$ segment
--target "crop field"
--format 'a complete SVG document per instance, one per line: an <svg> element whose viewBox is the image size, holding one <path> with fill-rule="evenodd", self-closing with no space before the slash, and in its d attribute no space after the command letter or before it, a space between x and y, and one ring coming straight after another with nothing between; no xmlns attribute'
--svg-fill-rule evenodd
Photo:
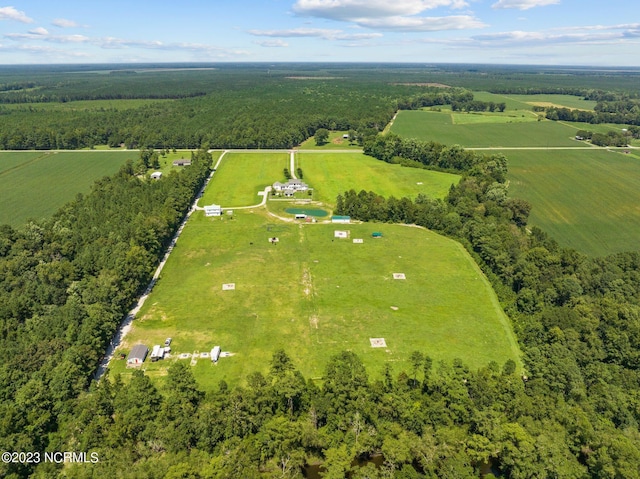
<svg viewBox="0 0 640 479"><path fill-rule="evenodd" d="M501 364L510 358L521 364L511 327L486 279L460 244L426 230L399 225L379 224L333 225L329 223L303 224L275 220L262 209L238 211L233 219L205 218L202 212L192 216L122 348L123 353L139 341L150 347L172 337L172 357L156 363L145 362L146 373L161 380L172 361L192 361L195 377L206 390L214 387L222 378L233 386L253 371L267 372L273 351L283 347L304 376L321 379L329 357L343 350L355 351L362 358L371 376L380 376L387 362L395 373L410 369L408 358L414 350L422 351L437 361L458 358L475 368L494 360ZM216 345L231 354L212 364L209 358L200 356ZM111 371L128 374L123 361L114 360ZM334 238L334 230L349 231L349 239ZM385 347L372 347L371 338L384 338ZM195 354L195 359L179 359L180 353ZM383 238L372 239L372 232L382 232ZM403 273L405 279L394 279L394 273ZM276 245L269 242L271 236L280 239ZM234 289L222 287L232 283ZM363 239L360 245L352 239Z"/></svg>
<svg viewBox="0 0 640 479"><path fill-rule="evenodd" d="M398 198L405 196L413 198L422 193L430 197L444 198L452 184L457 184L460 178L458 175L392 165L359 153L297 153L296 158L297 165L302 168L305 181L315 188L314 199L333 205L338 194L350 189L373 191L384 196L394 196Z"/></svg>
<svg viewBox="0 0 640 479"><path fill-rule="evenodd" d="M45 217L49 216L79 193L87 193L94 181L106 175L113 175L127 159L137 160L138 152L125 151L109 152L92 151L90 152L63 152L59 153L45 152L0 152L0 191L2 191L2 208L0 208L0 224L8 224L18 226L28 219Z"/></svg>
<svg viewBox="0 0 640 479"><path fill-rule="evenodd" d="M253 153L226 153L212 181L212 187L207 189L199 205L205 205L213 203L227 207L248 206L260 203L262 199L257 193L277 181L284 181L283 169L289 167L289 154L283 153L257 152Z"/></svg>
<svg viewBox="0 0 640 479"><path fill-rule="evenodd" d="M638 249L638 239L640 235L640 162L638 157L618 151L608 151L604 149L587 150L540 150L536 151L518 150L504 151L509 161L510 196L520 197L529 201L533 206L529 222L540 227L564 246L572 247L589 255L596 256Z"/></svg>
<svg viewBox="0 0 640 479"><path fill-rule="evenodd" d="M458 144L464 147L546 147L575 146L579 144L573 139L576 129L563 123L544 121L500 123L492 120L490 116L484 115L476 115L479 119L490 118L480 123L454 124L451 113L426 111L400 111L390 131L404 137L410 137L427 141L434 141L449 145ZM521 115L531 115L533 112L522 112Z"/></svg>
<svg viewBox="0 0 640 479"><path fill-rule="evenodd" d="M580 97L572 95L552 94L538 94L536 95L508 95L508 98L515 100L521 101L529 105L563 107L572 109L593 110L597 103L596 101L585 100Z"/></svg>

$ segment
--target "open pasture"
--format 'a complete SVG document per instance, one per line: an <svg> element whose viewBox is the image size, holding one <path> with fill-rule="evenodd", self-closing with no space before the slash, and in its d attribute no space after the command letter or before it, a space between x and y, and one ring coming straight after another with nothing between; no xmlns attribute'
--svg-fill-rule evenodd
<svg viewBox="0 0 640 479"><path fill-rule="evenodd" d="M458 183L460 177L456 175L433 171L410 168L390 164L359 153L296 153L296 164L302 168L305 181L315 188L314 199L334 205L338 194L350 189L373 191L384 196L394 196L398 198L405 196L414 198L421 193L433 198L443 198L448 192L451 185Z"/></svg>
<svg viewBox="0 0 640 479"><path fill-rule="evenodd" d="M514 100L521 101L532 106L551 106L568 108L570 109L593 110L597 103L596 101L586 100L578 96L571 95L555 94L518 95L510 95L507 97Z"/></svg>
<svg viewBox="0 0 640 479"><path fill-rule="evenodd" d="M524 198L533 205L529 223L540 227L554 238L563 246L571 247L590 255L597 256L624 251L637 250L640 231L640 162L629 154L625 154L619 150L594 149L590 150L517 150L503 151L509 161L510 196Z"/></svg>
<svg viewBox="0 0 640 479"><path fill-rule="evenodd" d="M152 377L161 378L180 353L198 353L193 371L198 381L206 389L214 388L221 379L235 385L253 371L267 372L273 351L284 348L305 377L321 378L329 357L343 350L352 350L362 357L371 375L381 375L385 363L391 363L394 373L410 370L409 355L418 349L436 360L460 358L470 366L477 367L494 360L501 364L511 358L520 364L518 349L508 322L489 284L461 245L427 230L399 225L379 224L304 224L278 222L260 210L238 211L234 219L205 218L201 212L191 218L167 263L162 275L134 323L121 351L126 352L139 341L150 347L172 337L172 358L155 363L145 362L145 369ZM221 358L217 364L198 356L217 345L234 356ZM372 348L369 338L385 338L386 348ZM127 374L122 361L113 361L112 371ZM349 239L334 238L334 230L349 230ZM221 285L234 282L236 289L224 291ZM407 279L393 279L393 273L404 273ZM372 232L382 232L383 238L372 239ZM280 239L277 244L269 243L271 236Z"/></svg>
<svg viewBox="0 0 640 479"><path fill-rule="evenodd" d="M277 181L284 181L283 169L290 167L289 154L278 152L264 152L238 153L232 152L225 155L211 182L199 204L204 205L215 203L227 207L248 206L258 204L263 200L257 193Z"/></svg>
<svg viewBox="0 0 640 479"><path fill-rule="evenodd" d="M76 152L0 152L0 191L2 191L2 208L0 208L0 224L20 225L30 218L38 218L50 216L59 208L79 194L88 192L94 181L104 176L113 174L129 159L135 161L138 157L138 151L103 152L99 151L80 151Z"/></svg>
<svg viewBox="0 0 640 479"><path fill-rule="evenodd" d="M574 138L576 129L560 122L544 121L500 123L492 121L478 123L454 124L451 113L426 111L400 111L390 130L400 136L414 138L425 141L433 141L449 145L458 144L464 147L534 147L577 146ZM479 119L484 117L478 114Z"/></svg>

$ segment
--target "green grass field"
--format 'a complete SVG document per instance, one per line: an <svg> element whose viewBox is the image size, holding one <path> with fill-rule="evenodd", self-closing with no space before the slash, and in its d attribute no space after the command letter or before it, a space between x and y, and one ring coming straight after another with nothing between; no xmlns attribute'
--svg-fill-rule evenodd
<svg viewBox="0 0 640 479"><path fill-rule="evenodd" d="M444 173L403 167L386 163L367 156L361 153L296 153L296 164L302 168L305 181L315 188L314 199L334 205L338 194L350 189L373 191L384 196L394 196L398 198L405 196L414 198L420 193L433 197L443 198L447 194L451 184L457 184L460 176Z"/></svg>
<svg viewBox="0 0 640 479"><path fill-rule="evenodd" d="M248 206L260 203L262 198L256 194L277 181L284 181L283 170L289 167L289 155L284 153L255 152L257 153L227 153L224 157L211 182L210 186L205 192L199 204L206 205L214 203L227 207Z"/></svg>
<svg viewBox="0 0 640 479"><path fill-rule="evenodd" d="M509 324L489 284L461 245L427 230L399 225L379 224L340 225L324 224L303 225L279 222L260 210L237 211L234 220L205 218L201 212L191 218L175 248L157 284L138 316L121 351L126 352L134 344L141 342L151 347L172 336L172 358L156 363L145 362L145 369L152 377L161 378L179 353L205 352L217 344L234 356L221 358L216 366L207 358L198 359L193 371L202 388L211 389L222 379L234 385L255 369L266 373L274 350L284 348L305 377L321 378L329 357L343 350L351 350L360 355L372 376L381 376L385 362L391 364L395 373L410 368L408 358L412 351L419 350L438 360L451 360L458 357L473 367L514 359L520 364L518 349ZM386 348L371 348L370 338L385 338ZM334 229L350 231L350 239L334 239ZM112 362L112 371L127 374L122 360ZM223 283L235 283L235 291L222 291ZM407 279L394 281L392 273L404 273ZM373 231L383 232L383 238L371 239ZM278 245L269 244L268 237L279 237ZM353 244L353 238L363 238L363 244Z"/></svg>
<svg viewBox="0 0 640 479"><path fill-rule="evenodd" d="M137 160L138 152L127 151L107 152L93 151L91 152L63 152L59 153L45 152L0 152L0 191L2 191L2 208L0 208L0 224L20 225L30 218L39 218L49 216L79 193L87 193L96 179L115 173L127 159Z"/></svg>
<svg viewBox="0 0 640 479"><path fill-rule="evenodd" d="M600 149L588 150L575 150L503 151L509 161L510 195L528 200L533 206L529 223L541 227L561 244L594 256L638 249L638 240L640 232L640 163L634 155Z"/></svg>
<svg viewBox="0 0 640 479"><path fill-rule="evenodd" d="M423 111L400 111L390 130L400 136L416 138L420 140L434 141L449 145L458 144L464 147L531 147L574 146L578 143L573 139L576 129L558 122L546 121L536 121L530 122L514 121L510 123L499 123L495 121L488 115L475 115L481 119L489 118L479 123L453 124L452 113ZM522 112L523 116L531 113Z"/></svg>
<svg viewBox="0 0 640 479"><path fill-rule="evenodd" d="M349 140L343 138L343 135L349 133L346 131L329 131L329 138L327 143L318 147L313 136L304 141L299 147L301 149L327 150L336 149L349 149L360 150L363 148L356 143L350 144Z"/></svg>

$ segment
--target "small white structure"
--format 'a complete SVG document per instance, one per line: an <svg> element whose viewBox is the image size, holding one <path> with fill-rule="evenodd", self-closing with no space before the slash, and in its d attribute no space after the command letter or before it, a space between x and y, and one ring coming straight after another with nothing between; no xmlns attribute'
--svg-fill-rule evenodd
<svg viewBox="0 0 640 479"><path fill-rule="evenodd" d="M349 139L349 135L347 134L343 134L342 137L344 139Z"/></svg>
<svg viewBox="0 0 640 479"><path fill-rule="evenodd" d="M295 219L306 219L307 217L307 215L305 214L295 214Z"/></svg>
<svg viewBox="0 0 640 479"><path fill-rule="evenodd" d="M164 347L162 347L159 345L154 345L152 351L150 358L152 362L155 362L159 360L164 358L165 351Z"/></svg>
<svg viewBox="0 0 640 479"><path fill-rule="evenodd" d="M216 346L211 350L210 355L212 363L213 362L217 362L220 356L221 350L220 346Z"/></svg>
<svg viewBox="0 0 640 479"><path fill-rule="evenodd" d="M349 234L349 232L347 231L343 231L337 230L335 231L334 232L334 237L337 238L348 238Z"/></svg>
<svg viewBox="0 0 640 479"><path fill-rule="evenodd" d="M235 290L235 283L227 283L222 285L222 290L224 291Z"/></svg>
<svg viewBox="0 0 640 479"><path fill-rule="evenodd" d="M332 215L331 221L332 223L349 224L350 222L350 216L344 216L334 215L333 217Z"/></svg>
<svg viewBox="0 0 640 479"><path fill-rule="evenodd" d="M370 341L371 347L376 348L385 348L387 347L386 342L384 338L370 338Z"/></svg>
<svg viewBox="0 0 640 479"><path fill-rule="evenodd" d="M161 178L162 176L162 172L158 171L154 172L150 175L151 179L156 179L156 180Z"/></svg>
<svg viewBox="0 0 640 479"><path fill-rule="evenodd" d="M361 244L363 243L363 239L359 238L361 239L353 239L353 243L357 244Z"/></svg>
<svg viewBox="0 0 640 479"><path fill-rule="evenodd" d="M222 207L219 205L211 204L213 205L204 206L205 216L209 217L214 216L221 216L222 214Z"/></svg>
<svg viewBox="0 0 640 479"><path fill-rule="evenodd" d="M400 280L405 280L406 278L405 274L403 273L393 273L393 279Z"/></svg>

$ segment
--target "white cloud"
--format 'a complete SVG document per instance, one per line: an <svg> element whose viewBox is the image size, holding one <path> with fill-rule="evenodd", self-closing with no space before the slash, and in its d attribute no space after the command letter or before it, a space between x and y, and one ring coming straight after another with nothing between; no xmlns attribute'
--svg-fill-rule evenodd
<svg viewBox="0 0 640 479"><path fill-rule="evenodd" d="M346 0L298 0L293 7L294 12L299 14L339 20L351 21L356 18L377 18L391 16L400 16L415 15L424 11L440 7L463 8L469 4L463 0Z"/></svg>
<svg viewBox="0 0 640 479"><path fill-rule="evenodd" d="M59 19L55 19L50 23L55 26L62 28L72 28L80 26L74 21L66 19L60 18Z"/></svg>
<svg viewBox="0 0 640 479"><path fill-rule="evenodd" d="M370 28L391 31L410 31L419 32L468 29L485 27L486 25L474 17L465 15L461 16L429 17L400 17L402 16L374 19L364 19L360 20L359 24Z"/></svg>
<svg viewBox="0 0 640 479"><path fill-rule="evenodd" d="M561 0L497 0L499 1L492 5L492 8L497 9L514 9L525 10L537 7L559 4Z"/></svg>
<svg viewBox="0 0 640 479"><path fill-rule="evenodd" d="M361 27L383 30L416 32L427 31L454 30L486 27L486 25L472 16L468 15L439 16L423 17L418 15L425 11L443 7L458 9L468 6L466 0L298 0L292 9L296 14L353 23Z"/></svg>
<svg viewBox="0 0 640 479"><path fill-rule="evenodd" d="M30 34L39 35L48 35L49 33L46 29L42 27L39 27L29 31Z"/></svg>
<svg viewBox="0 0 640 479"><path fill-rule="evenodd" d="M0 20L12 20L24 23L32 23L35 21L30 18L23 12L16 9L12 6L8 6L6 7L0 7Z"/></svg>
<svg viewBox="0 0 640 479"><path fill-rule="evenodd" d="M328 40L358 40L378 38L383 35L379 33L361 33L353 34L345 33L341 30L310 28L293 28L295 29L275 30L250 30L249 33L255 36L261 36L281 38L310 37L322 38Z"/></svg>
<svg viewBox="0 0 640 479"><path fill-rule="evenodd" d="M284 41L279 39L274 39L276 40L268 40L253 42L261 46L270 48L279 47L288 47L289 45L288 43Z"/></svg>

